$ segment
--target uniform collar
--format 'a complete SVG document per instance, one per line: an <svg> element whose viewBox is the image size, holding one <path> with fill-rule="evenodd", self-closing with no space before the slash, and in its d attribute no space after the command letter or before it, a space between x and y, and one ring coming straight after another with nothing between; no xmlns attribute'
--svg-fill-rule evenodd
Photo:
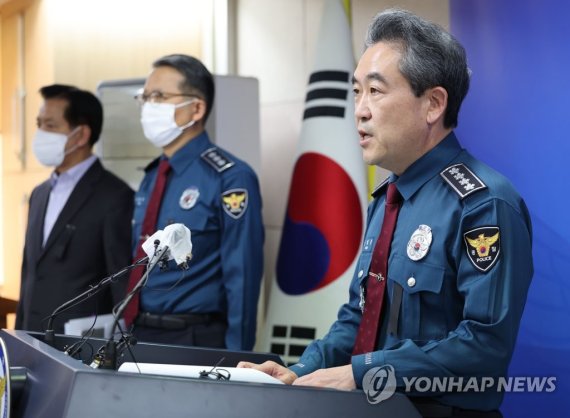
<svg viewBox="0 0 570 418"><path fill-rule="evenodd" d="M452 130L438 145L417 160L399 177L392 173L387 179L374 190L373 195L375 198L384 193L383 190L389 182L395 182L399 192L405 200L409 199L429 180L440 173L462 150L461 146L458 141Z"/></svg>
<svg viewBox="0 0 570 418"><path fill-rule="evenodd" d="M206 150L213 146L206 131L203 131L202 133L195 137L177 151L169 160L172 169L176 174L180 174ZM164 154L151 162L145 169L145 171L149 171L157 166L160 160L166 158Z"/></svg>
<svg viewBox="0 0 570 418"><path fill-rule="evenodd" d="M437 145L431 150L413 163L397 180L397 186L399 191L406 201L428 181L438 174L460 153L462 149L453 131L452 131Z"/></svg>

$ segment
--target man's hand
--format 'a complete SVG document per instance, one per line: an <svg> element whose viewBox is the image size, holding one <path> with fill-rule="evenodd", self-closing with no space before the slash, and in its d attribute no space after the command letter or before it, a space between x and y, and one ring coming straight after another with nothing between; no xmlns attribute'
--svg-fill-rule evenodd
<svg viewBox="0 0 570 418"><path fill-rule="evenodd" d="M349 365L324 369L320 369L310 374L300 377L294 381L293 385L311 386L332 388L349 391L357 388L354 379L352 369L352 365Z"/></svg>
<svg viewBox="0 0 570 418"><path fill-rule="evenodd" d="M291 384L297 379L297 375L293 372L287 368L276 363L272 361L267 361L261 364L257 364L248 362L240 361L237 366L239 368L252 368L263 372L271 376L276 378L286 384Z"/></svg>

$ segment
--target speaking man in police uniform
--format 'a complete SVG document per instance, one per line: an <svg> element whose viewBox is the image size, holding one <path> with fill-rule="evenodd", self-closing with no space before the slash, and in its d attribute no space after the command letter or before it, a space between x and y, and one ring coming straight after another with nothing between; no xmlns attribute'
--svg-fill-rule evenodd
<svg viewBox="0 0 570 418"><path fill-rule="evenodd" d="M370 379L379 378L394 382L398 391L405 391L405 379L426 377L499 378L507 373L533 271L530 217L524 202L507 179L463 150L453 131L458 121L458 112L469 86L469 75L464 48L444 29L405 11L392 9L376 15L368 30L365 50L354 73L355 115L364 161L391 170L391 176L375 190L368 211L367 227L361 252L350 288L349 301L341 307L337 319L326 336L308 346L298 363L287 369L270 362L259 365L241 362L240 367L256 367L288 383L350 390L363 387L369 397L375 388ZM457 385L449 390L438 389L428 393L407 393L427 415L448 416L500 416L501 393L494 387L481 391L460 391Z"/></svg>
<svg viewBox="0 0 570 418"><path fill-rule="evenodd" d="M213 144L204 128L214 100L214 78L199 60L185 55L169 55L156 60L142 92L137 98L141 104L141 121L144 133L149 141L163 150L163 154L146 167L145 176L136 195L133 225L133 256L142 256L140 245L148 236L172 223L182 223L191 230L194 254L187 270L181 270L171 261L166 269L153 271L141 293L127 309L125 319L127 323L134 322L134 333L139 340L163 343L215 347L243 350L252 350L255 340L257 306L263 267L263 252L264 231L262 223L260 190L256 174L246 163ZM142 275L142 271L134 270L128 283L131 290Z"/></svg>

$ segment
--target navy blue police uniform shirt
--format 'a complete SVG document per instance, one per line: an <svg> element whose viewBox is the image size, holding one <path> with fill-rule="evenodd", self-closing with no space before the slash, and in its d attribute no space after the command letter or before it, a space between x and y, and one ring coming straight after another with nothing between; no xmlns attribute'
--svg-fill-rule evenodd
<svg viewBox="0 0 570 418"><path fill-rule="evenodd" d="M175 153L168 162L172 167L160 209L156 229L162 229L171 223L182 223L190 229L193 246L193 256L187 271L180 271L171 260L168 271L155 270L151 274L147 284L141 291L140 311L161 314L220 313L227 315L228 325L225 344L228 349L251 350L255 342L257 307L263 268L263 251L264 233L261 210L262 204L257 176L247 164L229 153L214 146L210 141L207 132L203 132ZM135 196L135 207L133 225L133 245L138 245L143 220L157 174L159 158L149 164L139 190Z"/></svg>
<svg viewBox="0 0 570 418"><path fill-rule="evenodd" d="M362 249L349 290L349 302L340 308L337 320L323 339L315 341L306 349L299 363L290 367L299 377L321 368L351 364L356 385L361 388L364 375L370 368L391 365L394 369L398 391L404 391L406 378L435 377L494 377L505 376L512 355L521 318L533 272L531 243L532 234L530 217L525 203L507 179L462 149L454 133L450 133L441 143L410 166L400 177L391 176L403 198L389 257L387 289L376 351L352 356L365 298L365 286L374 247L382 226L387 181L377 189L368 210L368 219ZM410 395L429 396L445 404L467 409L490 410L498 408L504 395L494 387L482 393L471 391L406 393ZM399 292L399 309L392 309L392 303Z"/></svg>

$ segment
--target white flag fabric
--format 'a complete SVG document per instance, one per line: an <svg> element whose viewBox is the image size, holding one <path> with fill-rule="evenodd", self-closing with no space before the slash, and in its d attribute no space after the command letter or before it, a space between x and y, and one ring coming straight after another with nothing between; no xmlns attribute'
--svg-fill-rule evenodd
<svg viewBox="0 0 570 418"><path fill-rule="evenodd" d="M340 305L348 300L348 289L360 247L363 232L367 190L365 169L354 119L354 104L351 79L354 69L354 60L349 23L340 0L330 0L325 3L315 55L314 68L309 77L298 155L293 173L276 269L276 281L272 286L269 299L264 348L282 356L287 363L295 362L309 342L324 335L334 321Z"/></svg>

